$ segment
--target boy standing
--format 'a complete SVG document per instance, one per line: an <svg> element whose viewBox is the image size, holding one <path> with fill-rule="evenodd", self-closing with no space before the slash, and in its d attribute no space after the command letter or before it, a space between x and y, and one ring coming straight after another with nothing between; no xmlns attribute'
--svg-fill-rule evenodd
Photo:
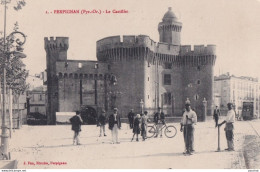
<svg viewBox="0 0 260 172"><path fill-rule="evenodd" d="M105 137L106 136L105 131L106 117L105 111L103 109L102 112L98 119L98 126L100 126L100 133L99 137L103 136L102 135L102 130Z"/></svg>
<svg viewBox="0 0 260 172"><path fill-rule="evenodd" d="M74 131L73 144L80 145L79 138L79 133L81 130L81 125L83 122L82 117L81 119L80 112L78 111L76 111L76 115L71 118L70 117L70 121L72 125L72 130Z"/></svg>

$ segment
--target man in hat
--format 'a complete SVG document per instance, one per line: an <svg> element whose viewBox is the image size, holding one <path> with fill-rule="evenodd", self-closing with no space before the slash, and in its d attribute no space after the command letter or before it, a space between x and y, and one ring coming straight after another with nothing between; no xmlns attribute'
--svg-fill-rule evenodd
<svg viewBox="0 0 260 172"><path fill-rule="evenodd" d="M75 115L69 119L71 120L70 121L72 125L72 130L74 131L73 144L80 145L79 137L79 133L81 130L81 125L83 122L82 117L81 119L80 112L78 111L76 111L76 115Z"/></svg>
<svg viewBox="0 0 260 172"><path fill-rule="evenodd" d="M235 111L233 109L233 105L232 103L228 103L227 105L228 109L227 115L225 120L222 123L218 124L219 127L225 123L226 123L226 125L224 129L225 131L227 142L227 144L228 148L224 150L230 151L234 151L234 141L233 143L234 137L233 131L234 127L233 124L235 121Z"/></svg>
<svg viewBox="0 0 260 172"><path fill-rule="evenodd" d="M116 143L118 144L120 143L118 139L118 129L121 129L121 121L119 113L118 115L118 110L119 109L115 108L114 107L113 114L112 113L109 117L109 129L111 130L112 136L112 144Z"/></svg>
<svg viewBox="0 0 260 172"><path fill-rule="evenodd" d="M188 155L192 155L194 151L193 145L194 139L194 125L197 121L197 116L196 114L191 108L190 102L186 101L185 106L185 113L184 111L183 116L181 122L181 127L180 131L182 132L182 130L184 133L185 150L184 154ZM183 127L184 127L184 131L183 131Z"/></svg>
<svg viewBox="0 0 260 172"><path fill-rule="evenodd" d="M164 126L165 122L165 116L163 112L162 112L160 107L158 107L158 111L154 116L154 120L156 127L156 133L155 137L158 137L159 131L160 133L160 137L162 137L162 130L160 130L163 124Z"/></svg>
<svg viewBox="0 0 260 172"><path fill-rule="evenodd" d="M106 136L105 131L106 117L105 111L103 109L102 112L98 119L98 126L100 126L100 133L99 137L103 136L102 135L102 130L105 137Z"/></svg>
<svg viewBox="0 0 260 172"><path fill-rule="evenodd" d="M128 114L128 116L130 128L131 130L133 127L134 117L135 115L133 111L133 110L132 108Z"/></svg>
<svg viewBox="0 0 260 172"><path fill-rule="evenodd" d="M219 111L218 106L216 106L216 108L214 110L213 117L215 121L215 127L219 126L218 125L218 122L220 114L220 109Z"/></svg>

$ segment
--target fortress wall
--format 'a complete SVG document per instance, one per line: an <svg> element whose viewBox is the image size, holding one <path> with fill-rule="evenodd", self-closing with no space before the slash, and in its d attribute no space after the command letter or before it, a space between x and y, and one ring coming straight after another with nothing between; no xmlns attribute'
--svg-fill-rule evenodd
<svg viewBox="0 0 260 172"><path fill-rule="evenodd" d="M117 80L117 84L116 85L112 85L110 86L111 92L110 98L112 95L116 96L116 100L115 105L119 110L119 111L123 117L127 117L127 115L131 108L133 108L136 113L141 113L140 102L142 98L144 101L144 61L131 61L131 63L124 61L118 61L116 62L112 62L111 67L111 73L116 75Z"/></svg>
<svg viewBox="0 0 260 172"><path fill-rule="evenodd" d="M108 69L108 64L103 62L95 61L72 60L69 60L65 61L60 61L56 62L56 66L57 72L55 73L60 73L58 72L70 74L71 73L79 73L77 74L84 73L91 73L93 74L100 73L102 74L107 73ZM65 64L66 62L66 66Z"/></svg>
<svg viewBox="0 0 260 172"><path fill-rule="evenodd" d="M182 45L180 49L180 55L216 55L216 46L214 45L206 45L208 46L200 45L195 45L194 44L193 51L191 45Z"/></svg>
<svg viewBox="0 0 260 172"><path fill-rule="evenodd" d="M213 95L213 77L214 73L212 65L202 65L198 67L199 66L191 66L185 65L187 66L183 66L183 95L184 99L189 98L191 102L192 108L195 108L196 111L199 119L202 119L203 111L203 103L202 103L204 98L208 101L207 108L207 113L208 115L212 115Z"/></svg>

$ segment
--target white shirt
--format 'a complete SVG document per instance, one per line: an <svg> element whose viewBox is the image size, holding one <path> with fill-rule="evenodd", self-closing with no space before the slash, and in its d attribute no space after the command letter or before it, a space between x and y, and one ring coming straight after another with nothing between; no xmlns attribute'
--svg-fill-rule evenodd
<svg viewBox="0 0 260 172"><path fill-rule="evenodd" d="M184 111L183 116L181 122L183 125L196 123L197 121L197 117L196 113L192 110L189 111L189 112L185 110L185 113ZM187 120L189 121L186 121L186 117L187 115L189 119Z"/></svg>
<svg viewBox="0 0 260 172"><path fill-rule="evenodd" d="M116 119L117 116L117 113L114 113L114 117L115 121L117 121L117 117Z"/></svg>
<svg viewBox="0 0 260 172"><path fill-rule="evenodd" d="M227 122L225 123L231 123L235 122L235 113L233 109L232 109L228 111L225 121Z"/></svg>

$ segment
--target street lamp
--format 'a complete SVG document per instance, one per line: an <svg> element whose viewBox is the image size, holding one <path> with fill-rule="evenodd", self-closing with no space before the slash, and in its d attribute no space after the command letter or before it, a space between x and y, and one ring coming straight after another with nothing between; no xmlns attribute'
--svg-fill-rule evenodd
<svg viewBox="0 0 260 172"><path fill-rule="evenodd" d="M143 113L143 109L144 103L143 99L141 99L140 103L141 111L142 115Z"/></svg>
<svg viewBox="0 0 260 172"><path fill-rule="evenodd" d="M26 41L26 37L22 32L16 31L12 32L11 34L6 37L6 34L4 30L4 39L3 41L4 47L3 51L2 49L1 51L3 55L3 62L2 66L3 74L3 96L2 100L3 105L2 126L1 145L1 151L2 159L8 159L10 158L8 154L8 136L9 138L7 131L8 128L6 124L6 63L8 64L11 57L21 58L25 58L27 56L26 55L22 53L23 49L22 47L23 45Z"/></svg>
<svg viewBox="0 0 260 172"><path fill-rule="evenodd" d="M204 111L203 112L203 121L206 121L207 111L207 102L205 97L203 100Z"/></svg>

